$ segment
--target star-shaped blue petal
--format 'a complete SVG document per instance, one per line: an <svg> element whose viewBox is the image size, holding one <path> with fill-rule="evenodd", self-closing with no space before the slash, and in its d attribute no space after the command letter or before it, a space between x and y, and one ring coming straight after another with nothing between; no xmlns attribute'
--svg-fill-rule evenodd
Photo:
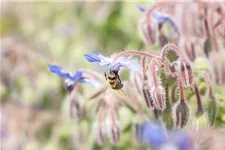
<svg viewBox="0 0 225 150"><path fill-rule="evenodd" d="M96 88L100 87L100 83L92 79L89 79L83 76L83 73L80 71L76 71L75 73L71 73L64 71L65 70L61 67L56 65L49 65L49 67L50 71L59 76L60 77L65 79L67 89L69 93L73 90L75 86L78 82L83 83L85 83L93 87L98 87Z"/></svg>
<svg viewBox="0 0 225 150"><path fill-rule="evenodd" d="M113 57L112 59L113 55L112 57L107 57L99 53L95 54L86 54L84 55L87 60L92 63L95 62L99 63L99 65L104 65L108 66L109 69L118 70L122 67L128 68L134 71L138 71L143 69L142 68L140 64L139 64L137 60L136 60L131 57L119 57L116 61L115 63L111 63L113 62Z"/></svg>

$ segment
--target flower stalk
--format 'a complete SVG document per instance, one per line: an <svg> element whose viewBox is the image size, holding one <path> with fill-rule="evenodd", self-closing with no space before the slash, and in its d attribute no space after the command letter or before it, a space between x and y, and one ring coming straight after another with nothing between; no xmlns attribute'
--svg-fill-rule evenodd
<svg viewBox="0 0 225 150"><path fill-rule="evenodd" d="M201 100L199 90L195 82L194 83L194 88L196 96L197 102L197 111L196 115L200 115L204 113L204 112Z"/></svg>
<svg viewBox="0 0 225 150"><path fill-rule="evenodd" d="M150 58L160 58L160 56L156 54L152 53L148 53L136 50L125 50L127 51L123 51L113 56L112 64L114 64L118 58L123 57L121 56L132 55L137 55Z"/></svg>

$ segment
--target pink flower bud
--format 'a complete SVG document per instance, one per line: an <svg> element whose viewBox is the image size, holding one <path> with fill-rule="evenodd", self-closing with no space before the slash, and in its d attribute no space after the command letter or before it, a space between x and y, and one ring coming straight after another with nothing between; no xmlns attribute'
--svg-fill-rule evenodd
<svg viewBox="0 0 225 150"><path fill-rule="evenodd" d="M175 106L173 111L174 119L175 127L178 128L183 128L187 123L189 116L190 112L189 111L189 107L187 103L183 100L180 100Z"/></svg>
<svg viewBox="0 0 225 150"><path fill-rule="evenodd" d="M98 122L94 123L93 128L94 135L96 136L97 142L101 145L105 142L106 138L106 130L104 124L97 121Z"/></svg>
<svg viewBox="0 0 225 150"><path fill-rule="evenodd" d="M165 92L162 86L157 86L159 87L154 87L150 90L150 94L153 101L154 108L161 110L164 110L166 106L165 99Z"/></svg>
<svg viewBox="0 0 225 150"><path fill-rule="evenodd" d="M193 83L193 78L191 66L188 61L184 59L180 59L179 64L179 70L181 74L181 78L184 84L184 85L189 86Z"/></svg>
<svg viewBox="0 0 225 150"><path fill-rule="evenodd" d="M197 43L196 44L197 40L199 39L194 38L193 40L187 37L183 37L182 39L181 37L180 43L179 41L181 49L183 49L188 59L192 62L196 59L196 48L198 48L197 45L199 44L199 45L203 45L204 44L200 44L200 40L199 42L198 40L199 43L197 44Z"/></svg>
<svg viewBox="0 0 225 150"><path fill-rule="evenodd" d="M153 108L154 106L152 98L150 95L150 88L147 81L144 81L143 87L142 90L146 103L148 107L149 108Z"/></svg>
<svg viewBox="0 0 225 150"><path fill-rule="evenodd" d="M143 77L142 73L138 72L131 72L130 80L131 80L133 85L137 90L140 95L142 95L142 89L141 91L143 83L143 79L142 75Z"/></svg>
<svg viewBox="0 0 225 150"><path fill-rule="evenodd" d="M80 105L78 101L77 100L73 100L73 98L70 102L70 115L71 119L76 119L76 118L80 119L82 116L82 110Z"/></svg>
<svg viewBox="0 0 225 150"><path fill-rule="evenodd" d="M112 143L115 144L119 142L121 133L119 132L121 132L120 125L118 120L114 121L113 120L109 118L109 119L106 120L107 132L109 138Z"/></svg>

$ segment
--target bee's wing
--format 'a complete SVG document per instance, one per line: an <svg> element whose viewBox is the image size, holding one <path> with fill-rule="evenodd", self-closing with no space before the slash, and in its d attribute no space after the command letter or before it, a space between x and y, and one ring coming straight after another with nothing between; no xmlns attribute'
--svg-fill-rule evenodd
<svg viewBox="0 0 225 150"><path fill-rule="evenodd" d="M126 93L121 89L117 89L119 90L115 90L117 95L121 97L126 97Z"/></svg>

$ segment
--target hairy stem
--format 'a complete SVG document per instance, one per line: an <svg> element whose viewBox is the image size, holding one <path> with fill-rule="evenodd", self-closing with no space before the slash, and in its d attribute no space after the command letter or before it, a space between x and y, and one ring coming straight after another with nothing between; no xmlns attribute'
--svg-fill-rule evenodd
<svg viewBox="0 0 225 150"><path fill-rule="evenodd" d="M118 58L126 55L137 55L146 57L151 58L160 58L160 56L156 54L143 52L142 51L134 50L128 50L121 52L115 55L114 56L112 62L112 64L114 64Z"/></svg>
<svg viewBox="0 0 225 150"><path fill-rule="evenodd" d="M194 83L194 87L196 95L197 101L197 111L198 109L197 113L202 113L205 111L203 109L201 100L199 90L195 82Z"/></svg>
<svg viewBox="0 0 225 150"><path fill-rule="evenodd" d="M163 48L161 52L161 59L164 59L165 56L167 51L170 49L177 53L178 56L182 58L184 58L184 55L183 54L178 47L174 44L166 44Z"/></svg>
<svg viewBox="0 0 225 150"><path fill-rule="evenodd" d="M173 86L172 91L172 101L174 105L176 102L176 92L177 88L177 84L176 82Z"/></svg>
<svg viewBox="0 0 225 150"><path fill-rule="evenodd" d="M150 64L151 66L152 75L153 81L153 86L156 88L158 88L157 78L156 73L155 66L156 68L156 60L154 59L152 59Z"/></svg>
<svg viewBox="0 0 225 150"><path fill-rule="evenodd" d="M142 60L142 64L143 72L143 76L144 80L147 80L146 70L146 66L145 63L146 57L143 57Z"/></svg>
<svg viewBox="0 0 225 150"><path fill-rule="evenodd" d="M169 96L169 81L167 81L169 80L165 81L165 92L166 102L166 106L169 107L170 107Z"/></svg>
<svg viewBox="0 0 225 150"><path fill-rule="evenodd" d="M182 83L181 79L178 79L178 83L180 96L180 101L184 101L184 92ZM179 76L178 78L180 78Z"/></svg>

